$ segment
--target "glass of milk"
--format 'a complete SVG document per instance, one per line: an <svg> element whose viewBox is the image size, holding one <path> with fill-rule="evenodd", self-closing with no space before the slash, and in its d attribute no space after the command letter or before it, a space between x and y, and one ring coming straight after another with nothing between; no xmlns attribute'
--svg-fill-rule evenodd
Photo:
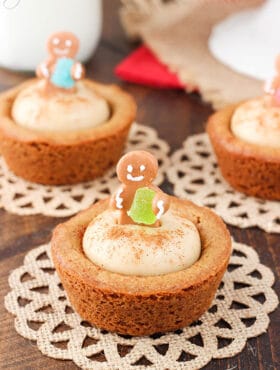
<svg viewBox="0 0 280 370"><path fill-rule="evenodd" d="M0 0L0 66L15 70L35 70L38 64L45 59L47 55L46 46L46 40L51 33L59 31L69 31L74 33L80 40L80 47L77 59L83 62L89 59L93 53L98 43L100 37L102 24L102 0L96 0Z"/></svg>

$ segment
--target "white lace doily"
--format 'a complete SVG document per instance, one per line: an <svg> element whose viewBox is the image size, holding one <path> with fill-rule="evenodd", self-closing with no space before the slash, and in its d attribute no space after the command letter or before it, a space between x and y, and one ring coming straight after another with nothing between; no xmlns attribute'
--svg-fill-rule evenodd
<svg viewBox="0 0 280 370"><path fill-rule="evenodd" d="M176 196L188 199L198 204L212 208L218 214L229 224L243 228L257 226L267 232L273 232L280 233L280 202L274 201L269 201L247 196L234 190L223 178L218 167L217 162L207 135L208 134L204 133L188 137L183 144L182 148L178 150L172 155L171 164L167 172L169 181L174 185L174 192Z"/></svg>
<svg viewBox="0 0 280 370"><path fill-rule="evenodd" d="M12 272L9 278L10 291L5 298L5 305L8 311L15 315L15 327L18 333L24 337L37 342L38 347L42 353L52 358L70 360L84 369L143 369L143 364L150 365L148 369L186 369L196 369L204 366L213 358L231 357L242 351L248 338L255 337L266 331L269 323L268 313L272 312L278 305L278 299L273 289L274 277L270 269L261 264L254 249L243 244L234 243L229 266L210 309L197 321L187 328L166 334L158 334L148 337L140 337L122 336L97 329L81 319L72 309L50 259L50 245L48 244L35 248L26 255L23 265Z"/></svg>
<svg viewBox="0 0 280 370"><path fill-rule="evenodd" d="M57 217L61 217L73 215L79 211L88 207L96 201L105 197L112 193L117 186L118 182L114 168L108 171L104 176L92 181L75 185L55 186L47 186L28 182L16 176L8 169L6 164L2 157L0 157L0 205L7 211L21 215L43 214L48 216ZM168 144L157 136L157 132L151 128L140 124L134 123L131 129L127 145L125 151L138 150L147 150L154 154L159 162L159 171L155 183L160 184L164 178L164 171L168 166L170 162L168 156L169 148Z"/></svg>

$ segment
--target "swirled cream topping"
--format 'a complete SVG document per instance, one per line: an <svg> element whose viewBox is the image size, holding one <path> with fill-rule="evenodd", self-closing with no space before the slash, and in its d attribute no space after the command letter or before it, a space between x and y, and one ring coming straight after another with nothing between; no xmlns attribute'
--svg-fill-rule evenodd
<svg viewBox="0 0 280 370"><path fill-rule="evenodd" d="M19 125L31 129L45 131L61 131L85 129L97 126L107 121L110 115L110 109L108 104L105 99L98 95L91 89L82 82L76 83L76 92L56 92L47 96L43 91L44 80L33 84L20 92L15 100L12 109L12 119Z"/></svg>
<svg viewBox="0 0 280 370"><path fill-rule="evenodd" d="M87 228L83 238L83 249L85 254L92 262L101 267L112 272L128 275L138 275L142 276L166 274L178 271L186 268L192 265L199 259L201 251L201 243L199 234L195 225L187 219L180 216L171 210L161 217L161 227L152 227L128 224L123 225L117 224L117 211L107 210L97 216Z"/></svg>
<svg viewBox="0 0 280 370"><path fill-rule="evenodd" d="M257 98L259 99L250 100L240 105L236 110L232 118L231 125L231 130L236 137L246 142L262 146L266 146L274 148L280 148L280 108L271 106L266 102L265 98Z"/></svg>

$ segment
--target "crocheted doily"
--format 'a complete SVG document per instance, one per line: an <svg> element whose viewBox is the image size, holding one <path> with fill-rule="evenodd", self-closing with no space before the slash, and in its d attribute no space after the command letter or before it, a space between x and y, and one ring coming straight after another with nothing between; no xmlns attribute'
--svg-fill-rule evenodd
<svg viewBox="0 0 280 370"><path fill-rule="evenodd" d="M218 214L229 224L243 228L257 226L267 232L280 232L280 203L276 201L269 201L247 196L234 190L223 178L218 167L217 162L207 135L204 133L188 137L183 144L183 147L175 152L172 156L171 161L172 165L168 169L167 173L169 181L174 185L174 192L176 196L188 199L198 204L212 208Z"/></svg>
<svg viewBox="0 0 280 370"><path fill-rule="evenodd" d="M50 245L46 244L32 250L26 255L23 265L12 272L9 278L10 291L5 298L5 307L15 315L15 327L18 333L24 337L37 342L37 346L43 354L58 359L71 360L83 369L142 369L141 364L149 365L148 369L186 369L197 369L205 365L213 358L231 357L242 351L248 338L255 337L266 331L269 323L268 314L277 307L278 299L273 289L274 276L270 269L261 264L254 249L243 244L233 243L233 250L229 266L210 309L197 321L187 328L166 334L162 333L147 337L135 337L119 335L95 328L83 320L73 311L57 275L50 257Z"/></svg>
<svg viewBox="0 0 280 370"><path fill-rule="evenodd" d="M28 182L16 176L8 169L4 159L0 156L0 205L7 211L21 215L43 214L48 216L61 217L73 215L79 211L88 207L96 201L108 196L117 187L118 183L114 167L108 171L104 176L92 181L75 185L55 186L46 186ZM164 178L164 171L168 166L170 162L168 156L169 148L167 143L159 138L156 131L149 127L140 124L134 123L131 129L127 145L125 151L135 150L140 149L149 151L155 155L159 163L159 171L155 183L160 184Z"/></svg>

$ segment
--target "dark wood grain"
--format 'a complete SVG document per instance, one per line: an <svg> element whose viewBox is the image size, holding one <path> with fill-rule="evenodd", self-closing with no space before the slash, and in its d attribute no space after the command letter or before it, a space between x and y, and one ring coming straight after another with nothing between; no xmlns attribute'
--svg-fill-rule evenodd
<svg viewBox="0 0 280 370"><path fill-rule="evenodd" d="M212 111L210 106L203 103L197 94L187 95L183 91L167 90L160 90L119 82L113 72L114 66L136 47L126 40L119 23L117 11L119 2L107 0L104 4L104 27L101 41L94 56L87 66L87 75L101 82L119 84L135 97L138 105L138 111L137 118L139 122L144 123L157 129L161 137L169 142L172 151L179 147L187 135L203 131L205 120ZM3 297L9 290L7 279L10 271L21 265L25 254L34 247L43 243L49 241L53 227L65 219L52 218L39 215L22 217L0 210L0 228L1 232L0 247L0 290L2 298L0 308L1 332L0 353L0 369L15 369L19 370L42 369L78 369L72 362L53 360L42 355L34 343L23 338L17 334L14 328L12 315L6 312L3 305ZM267 332L257 338L250 339L242 352L233 358L220 360L213 360L204 369L228 369L253 370L260 369L267 370L280 368L280 347L279 342L280 318L279 310L270 315L271 322ZM229 227L232 234L237 241L247 243L252 246L258 251L261 261L274 271L276 278L276 282L274 287L279 295L280 289L279 277L280 273L280 235L263 233L260 229L252 228L244 230L233 227ZM24 80L30 74L14 73L0 69L0 92L13 86ZM172 192L172 187L166 182L164 187L168 192Z"/></svg>

